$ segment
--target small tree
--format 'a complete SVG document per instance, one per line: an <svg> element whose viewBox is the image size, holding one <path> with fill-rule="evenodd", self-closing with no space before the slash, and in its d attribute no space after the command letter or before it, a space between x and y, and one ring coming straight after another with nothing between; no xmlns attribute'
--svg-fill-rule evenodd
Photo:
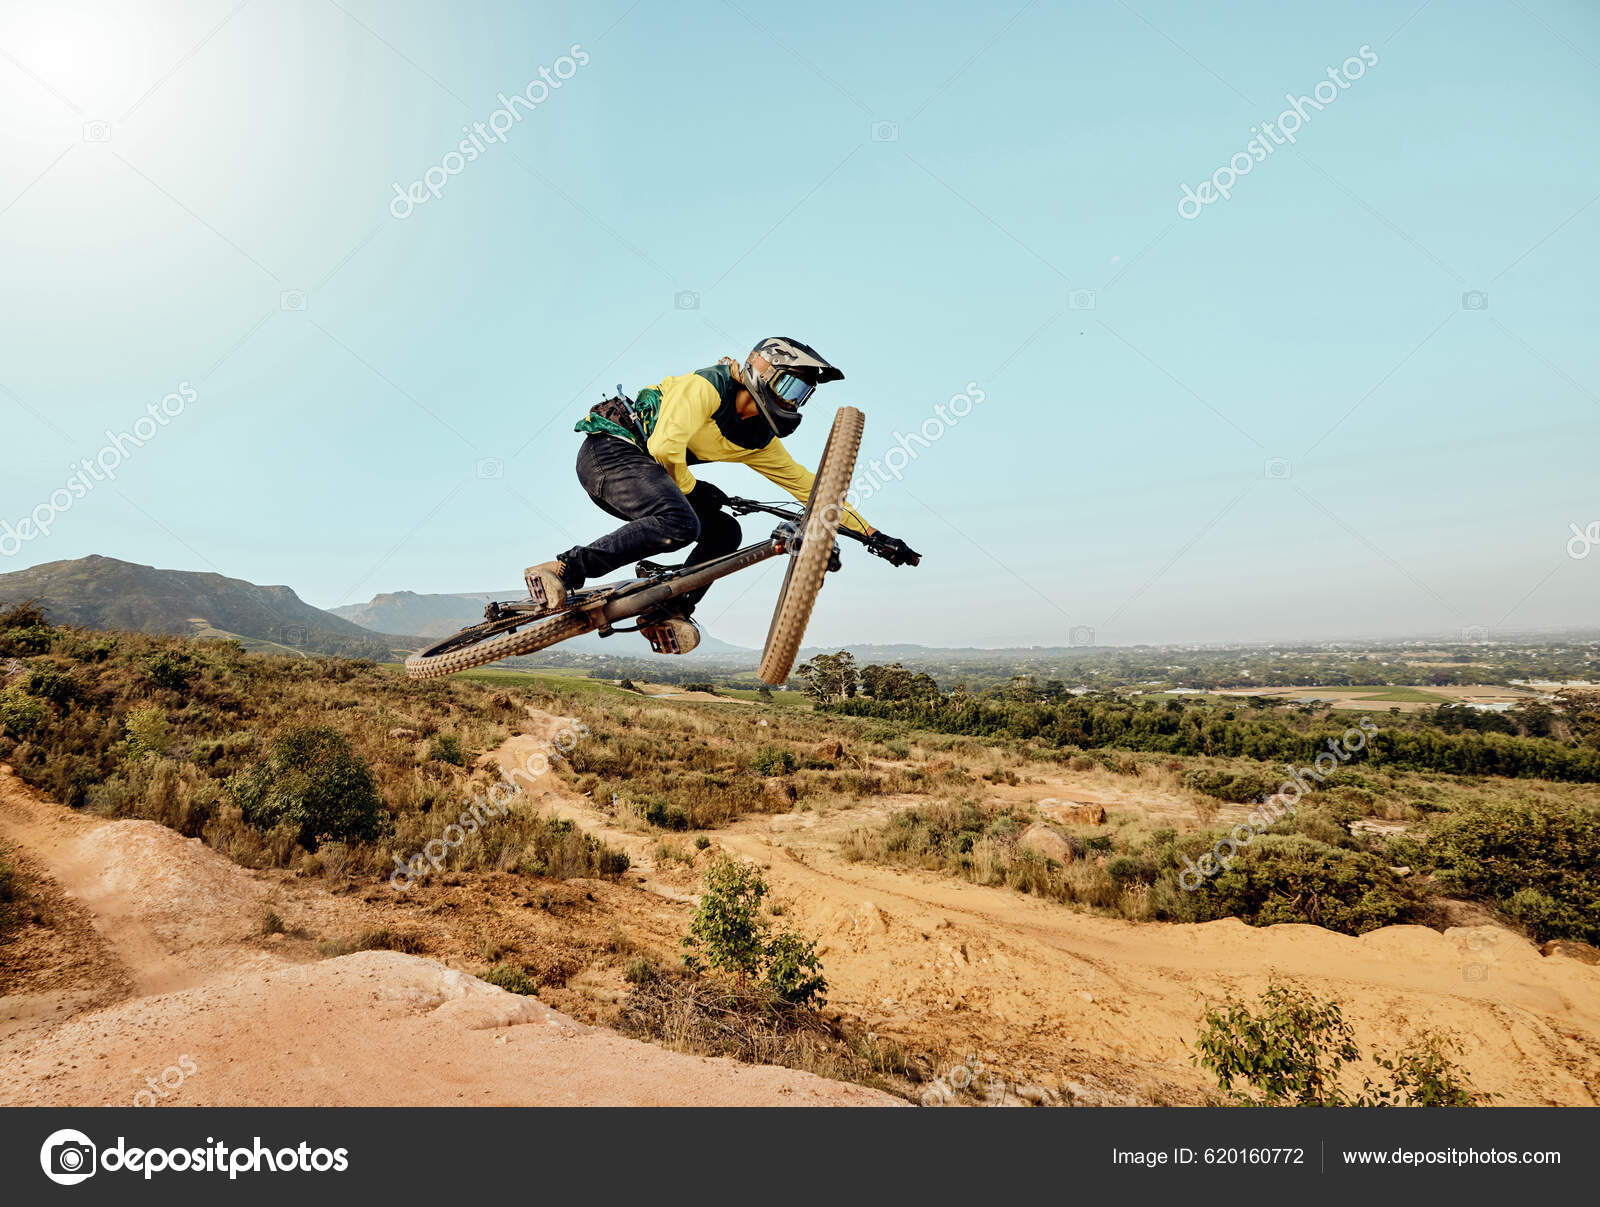
<svg viewBox="0 0 1600 1207"><path fill-rule="evenodd" d="M313 851L322 840L372 841L388 831L390 822L370 768L344 737L328 726L302 726L286 730L273 739L265 758L229 780L229 788L249 824L268 829L285 823L293 827L300 844Z"/></svg>
<svg viewBox="0 0 1600 1207"><path fill-rule="evenodd" d="M697 972L706 966L734 974L742 992L752 979L760 979L771 995L797 1006L821 1005L827 985L814 941L786 931L770 937L770 924L760 916L760 904L770 889L755 866L737 862L725 854L717 856L705 874L701 901L684 941L686 966Z"/></svg>
<svg viewBox="0 0 1600 1207"><path fill-rule="evenodd" d="M705 874L701 900L683 945L690 950L684 962L697 970L701 965L700 952L707 966L736 975L742 988L748 978L759 973L766 950L766 924L759 916L760 903L769 890L758 869L723 855L714 860Z"/></svg>

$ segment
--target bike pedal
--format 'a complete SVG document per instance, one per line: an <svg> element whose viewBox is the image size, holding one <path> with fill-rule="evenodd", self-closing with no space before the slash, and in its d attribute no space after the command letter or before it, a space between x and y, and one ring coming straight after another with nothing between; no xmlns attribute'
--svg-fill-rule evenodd
<svg viewBox="0 0 1600 1207"><path fill-rule="evenodd" d="M674 634L669 626L656 626L644 632L653 651L659 654L677 654L681 652Z"/></svg>
<svg viewBox="0 0 1600 1207"><path fill-rule="evenodd" d="M640 560L635 567L635 576L639 578L650 578L669 573L681 567L668 566L648 560Z"/></svg>

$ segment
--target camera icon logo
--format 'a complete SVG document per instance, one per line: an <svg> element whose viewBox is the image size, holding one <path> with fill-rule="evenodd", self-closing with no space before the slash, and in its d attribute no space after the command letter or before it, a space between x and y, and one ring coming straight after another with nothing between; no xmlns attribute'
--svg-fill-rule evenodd
<svg viewBox="0 0 1600 1207"><path fill-rule="evenodd" d="M1464 627L1461 631L1463 641L1469 643L1482 643L1490 640L1490 631L1486 626L1475 625Z"/></svg>
<svg viewBox="0 0 1600 1207"><path fill-rule="evenodd" d="M82 129L83 142L108 142L111 137L111 124L104 120L93 120L84 123Z"/></svg>
<svg viewBox="0 0 1600 1207"><path fill-rule="evenodd" d="M299 648L304 648L307 636L306 626L296 625L289 625L284 628L284 644Z"/></svg>
<svg viewBox="0 0 1600 1207"><path fill-rule="evenodd" d="M308 300L305 291L292 289L283 291L280 295L280 309L284 311L301 312L306 310Z"/></svg>
<svg viewBox="0 0 1600 1207"><path fill-rule="evenodd" d="M74 1129L61 1129L49 1134L41 1148L41 1166L45 1174L51 1181L61 1185L75 1185L94 1175L97 1168L97 1149L93 1142L83 1133Z"/></svg>
<svg viewBox="0 0 1600 1207"><path fill-rule="evenodd" d="M1264 477L1268 479L1286 480L1292 477L1292 464L1288 459L1274 458L1264 461Z"/></svg>
<svg viewBox="0 0 1600 1207"><path fill-rule="evenodd" d="M897 122L883 120L873 122L870 128L871 140L875 142L893 142L898 141L899 127Z"/></svg>
<svg viewBox="0 0 1600 1207"><path fill-rule="evenodd" d="M1463 309L1470 311L1482 311L1489 309L1489 296L1486 291L1472 290L1462 293L1461 304Z"/></svg>
<svg viewBox="0 0 1600 1207"><path fill-rule="evenodd" d="M1091 646L1095 644L1095 631L1092 626L1078 625L1071 628L1069 635L1069 644L1077 646Z"/></svg>
<svg viewBox="0 0 1600 1207"><path fill-rule="evenodd" d="M684 311L700 309L700 295L698 291L682 290L675 293L673 304L675 309Z"/></svg>
<svg viewBox="0 0 1600 1207"><path fill-rule="evenodd" d="M1471 983L1479 983L1488 981L1489 970L1487 965L1476 963L1463 965L1462 969L1463 981Z"/></svg>
<svg viewBox="0 0 1600 1207"><path fill-rule="evenodd" d="M498 458L485 458L477 462L476 475L479 479L488 480L504 479L504 461Z"/></svg>
<svg viewBox="0 0 1600 1207"><path fill-rule="evenodd" d="M1097 292L1092 289L1078 289L1070 292L1068 298L1069 308L1073 310L1092 310L1096 308Z"/></svg>

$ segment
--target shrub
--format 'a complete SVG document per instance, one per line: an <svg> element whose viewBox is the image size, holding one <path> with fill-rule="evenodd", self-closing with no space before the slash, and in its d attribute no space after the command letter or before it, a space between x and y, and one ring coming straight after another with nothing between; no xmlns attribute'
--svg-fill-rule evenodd
<svg viewBox="0 0 1600 1207"><path fill-rule="evenodd" d="M687 949L683 962L693 972L707 966L734 975L742 992L751 979L760 978L767 989L788 1004L801 1006L820 1005L827 986L814 941L785 931L769 939L769 924L760 915L760 904L770 890L757 868L720 854L705 873L701 900L682 945Z"/></svg>
<svg viewBox="0 0 1600 1207"><path fill-rule="evenodd" d="M521 968L511 965L502 964L495 967L482 976L482 980L515 994L524 995L534 995L537 988L535 981Z"/></svg>
<svg viewBox="0 0 1600 1207"><path fill-rule="evenodd" d="M1300 921L1355 935L1405 920L1415 911L1417 904L1383 862L1371 854L1331 847L1300 835L1264 834L1242 849L1229 865L1191 892L1176 893L1180 919L1203 922L1233 915L1256 926Z"/></svg>
<svg viewBox="0 0 1600 1207"><path fill-rule="evenodd" d="M682 831L689 829L689 819L687 811L680 805L670 803L659 798L653 798L645 804L643 815L646 822L660 828L675 831Z"/></svg>
<svg viewBox="0 0 1600 1207"><path fill-rule="evenodd" d="M768 965L764 979L768 988L785 1001L799 1005L820 1005L827 986L814 940L805 939L793 933L785 932L776 936L768 945L766 955Z"/></svg>
<svg viewBox="0 0 1600 1207"><path fill-rule="evenodd" d="M1491 1096L1475 1092L1445 1053L1443 1039L1427 1032L1408 1050L1395 1057L1375 1056L1375 1064L1389 1075L1387 1087L1365 1078L1360 1092L1351 1095L1339 1086L1341 1068L1362 1059L1353 1031L1336 1002L1322 1000L1294 986L1273 982L1258 1000L1259 1013L1229 996L1221 1007L1207 1005L1193 1063L1212 1071L1231 1102L1242 1105L1281 1106L1473 1106L1487 1102Z"/></svg>
<svg viewBox="0 0 1600 1207"><path fill-rule="evenodd" d="M685 963L698 969L702 953L705 964L722 971L734 973L742 983L750 976L759 972L765 949L765 924L759 917L760 902L769 891L764 879L753 865L743 864L723 854L714 861L705 874L701 901L692 920L689 935L682 942L690 951Z"/></svg>
<svg viewBox="0 0 1600 1207"><path fill-rule="evenodd" d="M1428 840L1421 848L1421 857L1435 870L1442 887L1468 896L1493 901L1517 918L1537 939L1570 938L1600 944L1600 888L1593 871L1600 863L1600 816L1579 807L1542 804L1473 804L1436 817Z"/></svg>
<svg viewBox="0 0 1600 1207"><path fill-rule="evenodd" d="M188 656L163 649L146 656L141 662L145 679L153 688L182 691L196 674L196 670L188 665Z"/></svg>
<svg viewBox="0 0 1600 1207"><path fill-rule="evenodd" d="M794 754L789 750L771 746L763 746L752 759L752 770L757 774L765 777L788 774L797 769L798 762Z"/></svg>
<svg viewBox="0 0 1600 1207"><path fill-rule="evenodd" d="M390 822L370 768L341 734L327 726L301 726L284 731L273 740L264 758L228 781L228 786L248 823L263 830L284 824L292 828L299 843L310 851L327 838L347 842L375 840L389 831Z"/></svg>
<svg viewBox="0 0 1600 1207"><path fill-rule="evenodd" d="M43 702L27 694L18 687L13 686L0 690L0 736L22 739L37 730L44 722L49 712Z"/></svg>
<svg viewBox="0 0 1600 1207"><path fill-rule="evenodd" d="M172 741L170 730L165 712L158 708L142 708L130 712L124 721L128 754L135 757L148 753L163 755L170 753Z"/></svg>
<svg viewBox="0 0 1600 1207"><path fill-rule="evenodd" d="M439 734L431 743L427 757L431 760L459 766L465 765L465 757L460 738L452 734Z"/></svg>

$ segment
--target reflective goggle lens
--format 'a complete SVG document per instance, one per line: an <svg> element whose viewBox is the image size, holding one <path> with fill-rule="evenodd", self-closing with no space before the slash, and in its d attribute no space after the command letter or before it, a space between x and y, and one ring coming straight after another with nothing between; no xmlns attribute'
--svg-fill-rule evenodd
<svg viewBox="0 0 1600 1207"><path fill-rule="evenodd" d="M798 407L804 403L815 388L812 383L792 373L780 371L770 379L769 384L773 391L786 402Z"/></svg>

